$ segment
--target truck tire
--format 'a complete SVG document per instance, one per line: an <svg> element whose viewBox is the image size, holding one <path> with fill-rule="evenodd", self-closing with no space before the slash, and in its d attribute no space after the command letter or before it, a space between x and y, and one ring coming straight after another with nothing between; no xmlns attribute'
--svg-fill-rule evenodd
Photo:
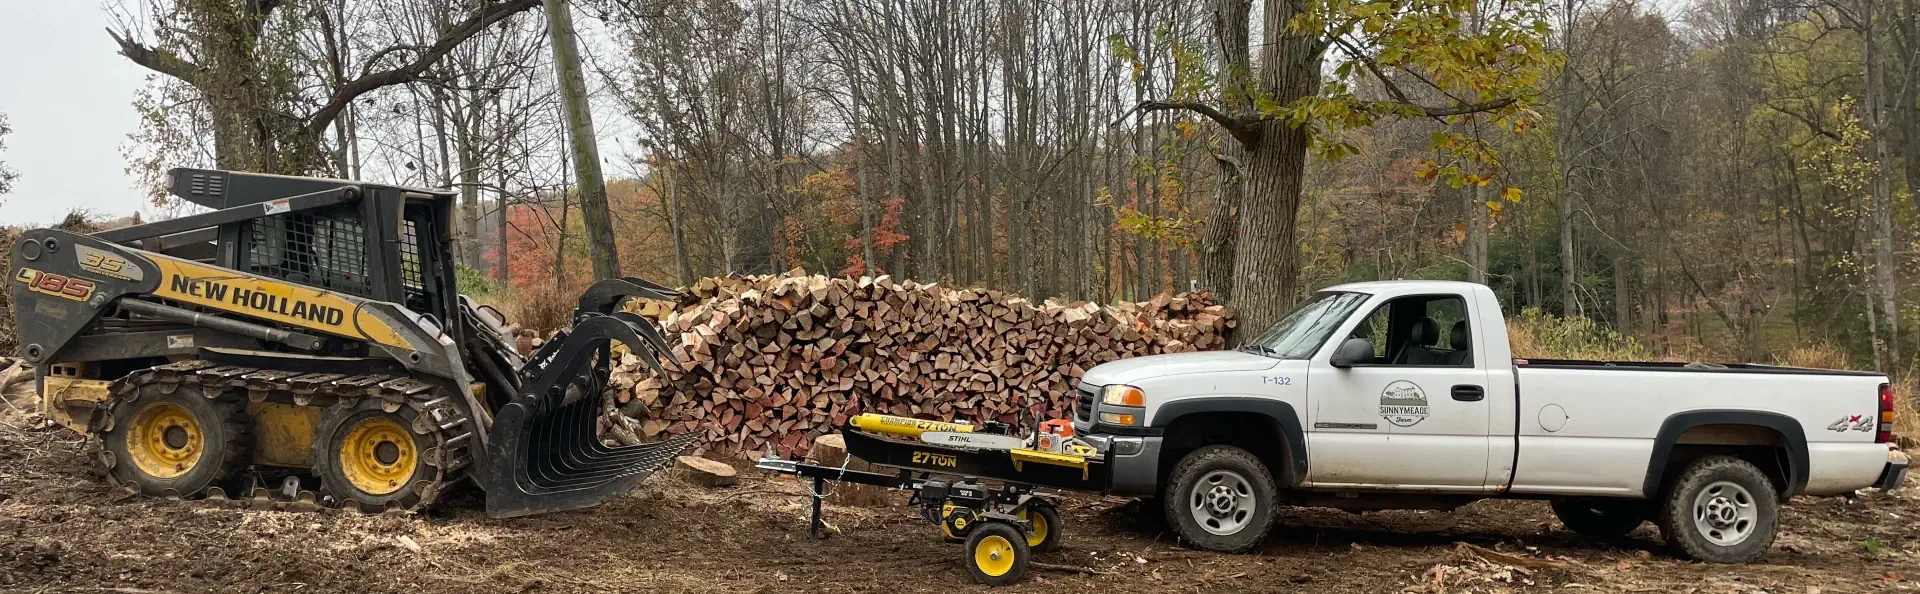
<svg viewBox="0 0 1920 594"><path fill-rule="evenodd" d="M1705 562L1735 564L1753 562L1767 551L1776 535L1778 512L1778 500L1772 482L1757 468L1747 461L1727 456L1710 456L1693 461L1671 482L1658 502L1657 521L1666 540L1680 556Z"/></svg>
<svg viewBox="0 0 1920 594"><path fill-rule="evenodd" d="M1162 501L1166 519L1183 541L1190 546L1204 550L1234 553L1247 551L1260 544L1271 528L1274 518L1276 487L1269 470L1255 455L1241 448L1223 445L1210 445L1189 453L1177 463L1169 475L1166 494Z"/></svg>
<svg viewBox="0 0 1920 594"><path fill-rule="evenodd" d="M1551 504L1554 513L1570 531L1590 538L1613 539L1623 537L1632 532L1646 521L1649 507L1642 501L1632 500L1555 500Z"/></svg>

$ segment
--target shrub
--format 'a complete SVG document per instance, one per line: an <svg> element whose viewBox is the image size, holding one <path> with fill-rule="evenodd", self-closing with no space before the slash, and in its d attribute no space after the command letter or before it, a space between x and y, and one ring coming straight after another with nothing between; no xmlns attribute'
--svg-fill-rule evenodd
<svg viewBox="0 0 1920 594"><path fill-rule="evenodd" d="M1785 366L1821 369L1855 369L1846 351L1829 343L1821 342L1814 342L1795 346L1774 355L1774 364Z"/></svg>
<svg viewBox="0 0 1920 594"><path fill-rule="evenodd" d="M478 297L493 294L496 288L496 282L482 271L462 263L455 262L455 269L456 284L459 292L472 297Z"/></svg>
<svg viewBox="0 0 1920 594"><path fill-rule="evenodd" d="M555 284L534 288L518 288L500 291L477 298L480 302L493 305L508 317L508 323L521 329L533 331L544 338L555 330L571 326L571 316L578 304L579 295Z"/></svg>
<svg viewBox="0 0 1920 594"><path fill-rule="evenodd" d="M1601 327L1592 320L1584 317L1560 317L1547 314L1536 308L1526 308L1506 322L1515 358L1531 358L1591 360L1647 360L1653 358L1649 350L1634 339L1623 335L1613 329Z"/></svg>

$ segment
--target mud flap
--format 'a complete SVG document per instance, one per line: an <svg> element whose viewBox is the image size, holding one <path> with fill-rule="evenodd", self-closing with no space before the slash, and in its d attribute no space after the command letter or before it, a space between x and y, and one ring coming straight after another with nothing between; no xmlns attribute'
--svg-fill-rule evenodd
<svg viewBox="0 0 1920 594"><path fill-rule="evenodd" d="M664 340L647 319L625 312L601 313L615 309L614 305L602 305L606 309L577 311L574 328L544 345L521 372L521 389L495 416L488 444L490 467L484 474L487 514L502 518L590 507L627 492L657 470L668 464L699 435L694 433L671 437L655 443L630 446L605 446L597 438L597 420L601 410L601 395L610 375L613 342L625 345L658 373L664 372L658 359L665 357L672 362ZM622 278L597 283L591 294L609 283L632 284ZM617 298L599 304L618 304Z"/></svg>

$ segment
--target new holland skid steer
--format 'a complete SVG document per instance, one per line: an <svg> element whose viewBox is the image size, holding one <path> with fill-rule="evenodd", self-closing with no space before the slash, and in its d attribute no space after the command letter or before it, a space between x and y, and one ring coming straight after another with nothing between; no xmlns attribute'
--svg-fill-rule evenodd
<svg viewBox="0 0 1920 594"><path fill-rule="evenodd" d="M212 212L87 235L49 229L26 231L14 247L12 290L23 356L39 370L43 409L54 421L98 439L98 462L115 485L147 495L289 501L373 510L425 508L462 483L483 489L489 515L506 517L592 506L630 489L690 443L692 434L641 446L609 447L596 438L596 420L616 341L659 372L662 358L675 365L652 322L619 308L625 298L678 299L675 291L635 278L602 280L581 295L571 328L522 361L506 334L504 315L458 294L449 246L454 193L359 182L177 168L171 172L171 192Z"/></svg>

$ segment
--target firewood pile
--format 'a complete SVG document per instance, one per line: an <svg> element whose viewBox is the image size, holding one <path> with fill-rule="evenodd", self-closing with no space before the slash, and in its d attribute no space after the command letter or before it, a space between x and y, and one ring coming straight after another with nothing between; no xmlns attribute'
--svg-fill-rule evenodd
<svg viewBox="0 0 1920 594"><path fill-rule="evenodd" d="M661 326L684 369L656 377L631 353L617 363L606 403L603 434L629 444L689 432L705 433L692 454L751 457L770 450L784 456L807 453L815 437L837 430L852 415L871 412L947 420L1031 423L1032 419L1070 416L1077 380L1093 365L1128 357L1222 348L1234 316L1208 293L1161 295L1149 301L1106 306L1088 303L1033 302L1012 293L876 278L832 278L795 272L779 275L702 279L690 288L688 302L666 316Z"/></svg>

